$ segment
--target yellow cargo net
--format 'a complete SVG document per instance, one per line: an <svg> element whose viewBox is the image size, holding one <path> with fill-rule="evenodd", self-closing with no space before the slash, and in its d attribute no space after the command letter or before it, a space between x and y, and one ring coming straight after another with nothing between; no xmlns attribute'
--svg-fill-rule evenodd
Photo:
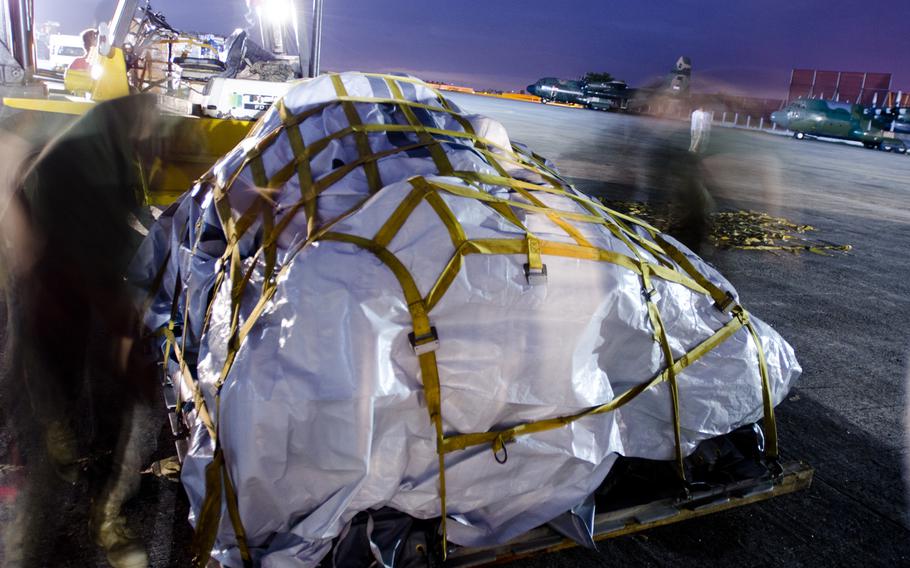
<svg viewBox="0 0 910 568"><path fill-rule="evenodd" d="M183 357L186 345L178 346L173 333L174 321L165 330L167 354L173 353L180 366L180 379L193 397L196 416L208 430L215 444L213 460L206 470L206 496L196 526L195 565L205 566L217 533L224 499L244 564L252 563L225 454L218 437L220 393L240 348L275 293L277 277L287 271L296 253L317 242L347 243L373 254L396 276L412 320L411 343L418 361L429 417L435 429L438 458L443 551L445 555L446 521L445 455L471 447L489 445L497 460L507 459L507 444L517 437L560 428L585 417L615 411L646 390L666 381L670 389L677 472L685 480L680 432L677 376L686 368L745 326L755 345L763 395L766 456L777 459L777 438L770 390L762 345L746 311L728 294L699 273L685 255L648 224L578 194L538 156L516 148L502 148L476 134L467 119L456 113L436 91L438 106L404 100L400 86L403 81L426 85L416 79L370 74L385 81L393 98L348 97L340 75L331 76L338 98L296 115L278 101L281 125L269 132L261 132L262 122L251 133L261 139L225 184L219 186L210 172L201 182L209 184L227 244L213 288L218 291L228 277L231 302L230 332L225 362L214 387L214 411L209 411ZM523 255L529 284L546 281L545 257L562 257L614 264L639 276L655 340L660 344L665 366L658 374L602 404L571 414L483 432L447 433L443 427L444 407L435 350L445 338L433 325L432 314L470 255ZM418 148L426 148L441 175L457 178L465 185L418 177L408 179L410 189L372 239L332 230L339 222L359 210L363 202L339 217L318 223L316 201L321 193L356 168L364 168L371 195L383 187L376 161L388 156ZM675 283L713 299L717 308L731 317L728 322L685 354L673 356L659 309L653 279ZM420 290L406 266L387 248L415 209L425 201L446 228L455 251L429 290ZM470 239L442 196L446 195L479 201L524 233L522 238ZM306 147L297 124L332 105L342 105L351 125ZM353 136L360 158L314 181L309 161L334 140ZM442 144L466 143L485 158L497 174L454 170ZM396 104L409 124L362 124L356 110L356 104ZM277 263L277 238L302 210L307 217L307 237L290 250L283 265ZM253 203L240 215L234 215L230 187L247 166L259 191ZM572 243L543 239L528 230L515 211L545 216L570 237ZM286 136L295 157L268 178L261 154L282 135ZM414 134L417 142L378 153L371 152L368 133L395 131ZM626 245L632 255L595 247L577 227L585 225L601 226ZM260 259L264 260L263 283L258 300L241 325L240 301ZM277 223L273 195L294 176L298 178L301 195ZM413 109L421 109L451 115L464 131L443 130L421 124ZM261 233L261 244L247 270L243 271L239 242L255 226ZM579 211L565 211L546 206L538 195L558 195L580 205ZM509 176L505 165L535 173L544 183L535 184ZM522 201L492 195L481 186L499 186ZM207 330L214 302L209 302L203 327ZM177 304L178 288L174 296L174 314Z"/></svg>

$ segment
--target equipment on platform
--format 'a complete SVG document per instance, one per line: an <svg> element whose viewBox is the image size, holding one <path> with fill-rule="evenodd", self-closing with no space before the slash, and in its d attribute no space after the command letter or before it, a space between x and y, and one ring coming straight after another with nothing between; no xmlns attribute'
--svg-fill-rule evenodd
<svg viewBox="0 0 910 568"><path fill-rule="evenodd" d="M202 111L205 116L216 118L229 118L241 120L253 120L269 109L273 103L287 92L295 84L290 82L270 82L236 79L214 78L207 82L204 93L204 100L201 105Z"/></svg>
<svg viewBox="0 0 910 568"><path fill-rule="evenodd" d="M37 60L32 14L33 4L30 0L0 0L0 97L13 96L24 96L37 97L46 96L47 90L45 85L34 80ZM0 116L6 113L0 112Z"/></svg>
<svg viewBox="0 0 910 568"><path fill-rule="evenodd" d="M245 31L239 29L227 39L211 34L186 33L174 29L162 14L138 0L119 0L111 22L100 24L98 47L88 54L89 70L76 72L64 83L70 93L82 99L97 101L123 96L129 92L148 92L185 98L198 105L198 95L211 78L257 79L274 82L286 81L317 74L322 28L322 0L315 0L311 9L294 0L271 0L253 3L259 20L262 39L267 42L265 50L251 40ZM5 0L0 7L0 85L24 85L30 81L34 68L34 42L31 30L33 19L30 0ZM261 88L263 98L271 97L274 87ZM60 49L81 49L81 45L66 44ZM296 54L292 57L288 48L294 46ZM57 61L61 72L65 66ZM14 101L6 106L16 107Z"/></svg>
<svg viewBox="0 0 910 568"><path fill-rule="evenodd" d="M485 117L465 114L426 84L410 77L346 73L325 75L294 87L261 118L249 135L222 159L153 226L131 269L149 328L161 333L167 397L184 458L182 476L196 529L197 565L206 565L210 551L221 564L354 565L362 558L390 567L404 557L427 564L445 557L465 565L562 544L562 538L536 529L543 524L581 544L803 488L812 476L807 466L779 464L774 409L801 372L791 348L772 328L746 312L728 280L686 248L642 221L610 210L571 187L548 161L510 140L502 125ZM635 502L633 479L648 479L663 494Z"/></svg>
<svg viewBox="0 0 910 568"><path fill-rule="evenodd" d="M132 92L156 93L170 133L154 163L139 165L147 182L149 204L168 203L246 134L254 121L276 97L286 92L300 71L318 71L318 50L321 31L321 0L308 10L297 1L284 1L281 5L293 7L294 17L286 23L300 26L298 37L305 40L295 57L274 54L253 43L245 31L239 30L226 39L212 34L187 33L176 30L146 2L119 0L112 21L100 25L98 46L90 51L85 68L68 68L63 78L66 94L48 94L47 86L25 71L33 67L29 52L32 17L28 0L4 0L0 5L3 41L0 45L0 93L3 97L2 116L14 121L19 134L29 139L28 128L32 128L37 146L45 142L46 132L59 130L69 117L86 113L96 102L124 96ZM3 56L6 47L20 59ZM33 125L48 124L48 129Z"/></svg>

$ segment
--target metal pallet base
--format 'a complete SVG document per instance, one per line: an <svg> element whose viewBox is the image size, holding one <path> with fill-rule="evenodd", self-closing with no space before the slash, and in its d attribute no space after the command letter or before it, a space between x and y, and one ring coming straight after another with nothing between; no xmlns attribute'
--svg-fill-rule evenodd
<svg viewBox="0 0 910 568"><path fill-rule="evenodd" d="M703 491L694 492L686 499L665 499L619 510L602 513L595 516L593 540L598 541L630 534L746 505L808 488L813 478L814 469L803 462L794 461L783 464L781 474L774 478L741 481ZM523 558L557 551L578 546L576 542L560 535L548 527L539 527L503 545L485 548L467 548L455 547L449 551L445 566L460 567L480 566L508 562Z"/></svg>

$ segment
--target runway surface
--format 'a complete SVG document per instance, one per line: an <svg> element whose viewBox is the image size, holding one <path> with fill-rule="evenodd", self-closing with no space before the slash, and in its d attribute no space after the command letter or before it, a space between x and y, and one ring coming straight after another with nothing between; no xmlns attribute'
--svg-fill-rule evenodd
<svg viewBox="0 0 910 568"><path fill-rule="evenodd" d="M903 422L907 399L907 356L910 345L910 261L910 157L871 151L842 144L806 141L748 131L715 128L704 160L710 189L719 209L748 209L763 211L817 227L816 238L854 247L848 254L819 255L708 249L703 255L735 284L747 309L774 326L794 347L805 372L777 413L784 458L805 460L816 468L814 485L807 491L637 535L603 542L599 551L575 549L513 564L533 567L618 566L771 566L910 565L910 517L907 513L902 466L910 454ZM674 178L654 175L655 147L689 145L686 123L458 94L446 94L466 110L500 119L512 137L549 159L583 191L622 200L665 199ZM147 543L155 567L188 565L191 534L185 499L178 484L144 475L140 495L130 503L128 513ZM73 517L62 503L57 527L48 526L48 544L61 552L57 566L104 565L103 556L94 549L86 527L66 522ZM162 423L155 458L173 454L166 427Z"/></svg>

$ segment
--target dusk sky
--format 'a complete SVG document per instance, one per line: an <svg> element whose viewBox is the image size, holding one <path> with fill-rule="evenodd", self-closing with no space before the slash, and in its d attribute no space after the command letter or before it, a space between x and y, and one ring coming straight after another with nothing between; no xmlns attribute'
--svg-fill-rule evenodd
<svg viewBox="0 0 910 568"><path fill-rule="evenodd" d="M793 66L849 71L893 72L895 89L910 90L910 3L905 1L873 2L798 0L581 0L547 1L325 0L325 11L322 67L327 70L404 71L427 79L505 90L520 89L546 75L573 79L589 71L607 71L635 87L665 75L680 54L692 57L695 91L725 90L758 96L784 97ZM245 25L245 0L161 0L151 3L175 28L226 34ZM36 21L55 20L74 33L93 24L96 18L111 19L114 0L36 0Z"/></svg>

